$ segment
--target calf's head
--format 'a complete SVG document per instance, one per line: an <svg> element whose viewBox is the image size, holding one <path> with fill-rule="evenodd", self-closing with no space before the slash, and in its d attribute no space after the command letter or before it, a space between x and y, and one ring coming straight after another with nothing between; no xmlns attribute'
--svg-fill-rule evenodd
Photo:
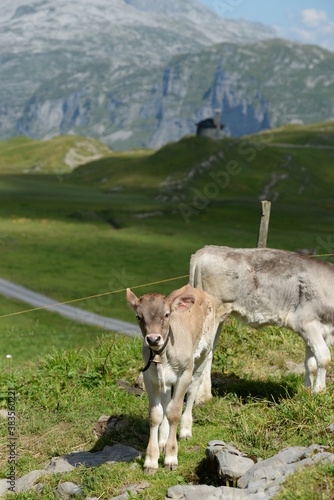
<svg viewBox="0 0 334 500"><path fill-rule="evenodd" d="M177 294L176 297L174 291L168 298L158 293L148 293L138 298L128 287L127 292L127 300L130 307L134 309L144 338L145 345L153 350L159 350L167 340L169 332L170 314L176 311L186 311L191 308L195 301L195 296L190 293Z"/></svg>

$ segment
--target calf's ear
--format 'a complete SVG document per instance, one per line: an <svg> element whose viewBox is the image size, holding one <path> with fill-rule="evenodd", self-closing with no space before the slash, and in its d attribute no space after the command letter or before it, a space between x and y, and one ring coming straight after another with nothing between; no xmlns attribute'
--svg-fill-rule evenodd
<svg viewBox="0 0 334 500"><path fill-rule="evenodd" d="M136 296L130 289L131 288L127 288L127 301L129 306L135 310L136 310L139 304L139 300Z"/></svg>
<svg viewBox="0 0 334 500"><path fill-rule="evenodd" d="M180 312L189 310L193 305L195 302L195 296L191 295L181 295L172 300L170 304L172 313L174 311L178 311Z"/></svg>

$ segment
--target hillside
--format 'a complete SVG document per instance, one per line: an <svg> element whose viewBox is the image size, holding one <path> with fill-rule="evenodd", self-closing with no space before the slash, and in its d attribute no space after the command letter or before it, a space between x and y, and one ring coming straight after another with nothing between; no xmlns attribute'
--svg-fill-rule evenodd
<svg viewBox="0 0 334 500"><path fill-rule="evenodd" d="M69 150L86 139L71 137L60 137L41 142L18 138L0 144L0 247L1 257L0 276L59 301L80 298L187 275L190 255L205 244L213 244L246 247L255 247L259 222L260 200L265 198L273 201L268 246L292 250L299 248L314 249L319 254L333 253L334 122L329 122L310 126L289 126L241 139L227 139L218 141L190 136L155 151L146 150L112 153L102 159L71 169L62 163ZM10 317L0 320L0 338L18 359L27 359L27 344L34 357L49 351L50 344L64 348L86 344L89 337L95 338L102 334L99 330L53 318L49 326L48 312L34 312L24 316ZM81 301L75 305L102 315L134 321L123 292ZM4 314L27 309L26 305L0 298L0 313ZM186 278L154 285L154 291L168 293L187 282ZM151 287L143 287L138 293L143 293ZM10 331L11 343L6 341ZM43 160L45 166L36 165Z"/></svg>
<svg viewBox="0 0 334 500"><path fill-rule="evenodd" d="M56 137L48 141L44 141L32 140L26 137L22 136L6 141L0 141L0 175L12 173L55 173L60 175L71 171L77 166L109 155L110 151L106 146L99 141L95 139L85 137L69 136Z"/></svg>

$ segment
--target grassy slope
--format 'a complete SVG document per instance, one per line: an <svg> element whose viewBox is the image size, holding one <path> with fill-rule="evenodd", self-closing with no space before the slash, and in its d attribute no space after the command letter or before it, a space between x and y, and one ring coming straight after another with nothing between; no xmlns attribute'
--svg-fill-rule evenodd
<svg viewBox="0 0 334 500"><path fill-rule="evenodd" d="M34 140L22 136L5 141L0 141L0 171L2 176L5 173L16 173L24 171L33 171L43 173L53 172L59 175L70 172L72 168L87 161L95 156L107 156L110 152L108 148L96 139L73 136L63 136L55 137L48 141Z"/></svg>
<svg viewBox="0 0 334 500"><path fill-rule="evenodd" d="M70 175L7 174L8 170L0 175L0 231L1 275L59 300L68 300L187 274L190 254L205 244L225 244L233 246L255 246L259 215L259 197L277 176L276 184L266 194L273 200L268 246L288 249L317 247L318 253L327 253L333 242L334 171L332 167L334 151L308 148L300 149L275 147L275 142L299 142L310 142L309 135L313 129L316 138L319 129L326 128L326 142L333 144L333 123L310 127L288 127L270 133L270 143L266 134L239 140L212 141L208 139L189 137L176 144L169 144L157 152L147 151L113 154L109 157L78 168ZM125 303L124 293L95 300L79 302L78 306L103 314L131 320L132 316ZM0 322L0 334L5 335L18 325L19 317ZM153 287L166 294L186 282L182 280ZM233 169L227 174L229 162L233 162ZM54 138L48 146L53 151ZM31 148L28 140L27 156ZM219 177L223 184L215 182Z"/></svg>
<svg viewBox="0 0 334 500"><path fill-rule="evenodd" d="M320 253L326 253L325 244L331 243L333 223L333 151L314 149L295 149L292 145L310 142L310 129L289 128L274 132L269 145L265 134L238 141L213 142L205 139L188 138L154 152L121 153L79 168L71 176L22 174L2 168L0 178L0 233L1 275L61 301L187 274L190 253L207 243L247 246L255 246L259 215L259 196L275 175L289 174L272 188L268 198L279 196L273 204L269 240L269 246L292 249L317 246ZM104 444L96 442L92 430L99 415L112 413L124 420L124 428L113 433L110 440L135 446L144 452L147 441L147 397L136 398L117 388L115 379L124 377L132 384L141 364L140 342L108 335L102 342L85 349L89 337L95 339L102 331L77 325L44 311L0 320L0 343L3 355L11 350L13 367L1 356L1 407L5 406L6 387L12 378L19 394L17 408L20 421L18 476L40 466L50 457L74 449L86 449ZM232 324L226 327L216 352L213 374L218 384L213 402L194 410L194 439L180 445L180 467L177 473L166 473L161 469L142 498L163 498L168 486L181 482L208 481L203 469L204 449L209 438L233 441L241 450L266 458L284 446L316 442L331 445L331 437L324 429L334 420L333 368L329 374L327 394L313 397L301 389L301 377L286 374L285 361L302 362L304 343L294 334L273 327L259 332ZM85 493L111 497L122 484L143 480L142 460L132 469L126 463L92 470L81 469L65 476L45 479L51 487L67 479L83 484ZM312 498L333 498L333 468L317 468L306 472L288 488L284 498L296 498L306 480ZM102 314L133 320L122 293L76 304ZM240 173L231 176L226 186L214 189L210 172L221 175L230 159L239 163ZM154 290L167 293L186 282L182 280L140 289L138 294ZM26 305L0 298L0 314L26 309ZM18 368L22 360L35 360L38 353L44 360L37 367ZM333 145L333 124L326 125L325 144ZM275 143L292 143L291 149L276 147ZM6 437L6 425L1 423L1 436ZM5 457L1 464L1 474L6 474ZM52 345L64 350L52 352ZM202 164L211 161L211 170ZM137 219L138 214L152 216ZM82 345L78 351L69 348ZM167 185L160 185L168 177Z"/></svg>

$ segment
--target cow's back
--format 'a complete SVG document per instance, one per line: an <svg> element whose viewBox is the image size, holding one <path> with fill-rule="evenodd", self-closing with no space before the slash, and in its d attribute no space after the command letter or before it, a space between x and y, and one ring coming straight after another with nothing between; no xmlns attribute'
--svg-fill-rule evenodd
<svg viewBox="0 0 334 500"><path fill-rule="evenodd" d="M323 322L334 325L334 267L330 264L307 257L281 250L269 249L235 249L227 247L208 246L201 249L192 256L190 267L190 284L208 292L215 298L217 311L220 304L230 304L232 312L254 325L268 323L281 324L294 329L296 325L291 324L298 320L298 314L302 314L304 320L315 315Z"/></svg>

